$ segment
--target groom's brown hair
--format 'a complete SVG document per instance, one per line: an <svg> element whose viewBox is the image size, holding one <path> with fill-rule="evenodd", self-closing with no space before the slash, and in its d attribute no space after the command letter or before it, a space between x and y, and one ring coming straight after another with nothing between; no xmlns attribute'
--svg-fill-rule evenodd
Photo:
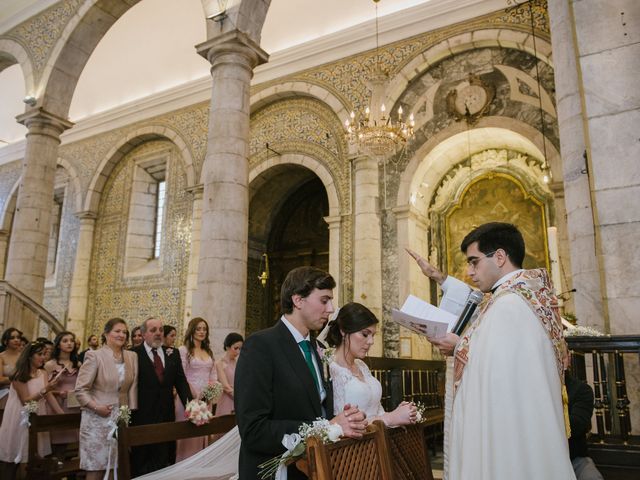
<svg viewBox="0 0 640 480"><path fill-rule="evenodd" d="M292 269L287 275L282 285L281 292L281 308L283 314L289 314L293 312L293 304L292 295L299 295L304 298L308 296L314 289L322 290L335 288L336 282L330 274L318 268L307 266Z"/></svg>

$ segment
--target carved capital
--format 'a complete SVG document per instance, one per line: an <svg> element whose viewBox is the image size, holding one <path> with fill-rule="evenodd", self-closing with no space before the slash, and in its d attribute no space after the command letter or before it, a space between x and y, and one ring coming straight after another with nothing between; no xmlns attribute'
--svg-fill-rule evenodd
<svg viewBox="0 0 640 480"><path fill-rule="evenodd" d="M17 122L26 126L29 130L27 136L34 134L46 135L58 140L61 134L66 130L72 127L74 124L68 120L48 112L41 107L30 110L16 117Z"/></svg>
<svg viewBox="0 0 640 480"><path fill-rule="evenodd" d="M196 46L197 53L204 57L212 64L212 68L215 68L221 64L228 63L240 64L252 71L255 67L268 61L269 55L255 42L244 33L237 30L233 30L211 39Z"/></svg>

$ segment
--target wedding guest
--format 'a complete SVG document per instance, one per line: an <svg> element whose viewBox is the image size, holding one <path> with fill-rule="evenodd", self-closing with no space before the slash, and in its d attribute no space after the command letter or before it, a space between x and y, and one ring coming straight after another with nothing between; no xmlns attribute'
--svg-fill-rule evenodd
<svg viewBox="0 0 640 480"><path fill-rule="evenodd" d="M28 426L22 424L21 413L24 406L29 402L37 402L36 413L41 415L46 414L45 399L55 413L63 413L51 391L55 388L58 377L48 381L46 373L43 369L45 345L39 342L31 342L21 353L15 365L15 372L12 376L8 400L0 428L0 461L5 462L4 471L5 478L14 478L19 469L22 474L28 459ZM38 435L38 454L43 457L51 453L48 433Z"/></svg>
<svg viewBox="0 0 640 480"><path fill-rule="evenodd" d="M225 339L223 344L225 352L224 356L216 362L216 369L219 381L222 385L223 389L223 393L218 401L216 409L216 416L219 416L233 413L234 409L233 387L237 360L244 341L243 337L237 333L229 333Z"/></svg>
<svg viewBox="0 0 640 480"><path fill-rule="evenodd" d="M80 364L78 356L75 334L68 331L63 331L54 338L54 348L51 360L45 363L44 368L50 378L60 377L53 394L65 413L77 413L80 409L74 392ZM67 444L78 442L78 429L50 433L53 452L60 458L64 454ZM49 409L51 414L56 413Z"/></svg>
<svg viewBox="0 0 640 480"><path fill-rule="evenodd" d="M182 364L193 398L199 398L204 388L210 383L218 382L213 353L210 347L208 323L202 318L196 317L191 320L187 327L184 339L184 344L179 349ZM198 452L207 446L207 436L178 440L177 445L176 461L180 461ZM176 419L180 420L184 419L184 408L180 400L176 398Z"/></svg>
<svg viewBox="0 0 640 480"><path fill-rule="evenodd" d="M98 349L99 345L99 340L97 335L90 335L87 340L87 342L88 348L79 353L79 361L82 362L84 361L84 357L87 351L91 350L95 350Z"/></svg>
<svg viewBox="0 0 640 480"><path fill-rule="evenodd" d="M127 324L122 318L112 318L105 324L102 336L102 348L95 350L88 350L85 355L85 360L79 370L75 392L82 409L80 429L80 468L86 471L86 480L96 480L104 478L105 470L115 467L117 463L117 443L109 440L110 421L116 418L120 406L126 405L134 411L137 407L137 389L138 359L135 353L124 349L127 336Z"/></svg>
<svg viewBox="0 0 640 480"><path fill-rule="evenodd" d="M137 326L132 329L131 334L131 349L133 349L138 346L142 344L144 340L143 337L140 326Z"/></svg>
<svg viewBox="0 0 640 480"><path fill-rule="evenodd" d="M54 345L52 341L45 337L39 337L34 341L42 343L45 345L45 365L51 358L51 357L54 347Z"/></svg>
<svg viewBox="0 0 640 480"><path fill-rule="evenodd" d="M22 341L21 343L22 332L12 326L3 332L1 339L1 343L5 350L0 355L0 410L3 410L6 404L9 392L11 381L11 376L15 371L15 366L22 349Z"/></svg>
<svg viewBox="0 0 640 480"><path fill-rule="evenodd" d="M175 327L171 325L164 325L163 327L164 341L163 346L167 348L174 348L177 334L177 331Z"/></svg>
<svg viewBox="0 0 640 480"><path fill-rule="evenodd" d="M393 427L410 424L416 422L417 412L415 405L409 402L403 402L394 410L390 412L385 412L381 404L382 387L380 383L371 373L368 367L363 361L373 343L379 321L369 309L358 303L349 303L341 307L336 318L329 325L326 339L329 345L336 348L335 353L330 360L329 368L333 385L334 403L334 414L343 411L345 404L358 405L359 410L365 412L368 423L380 419L388 426Z"/></svg>

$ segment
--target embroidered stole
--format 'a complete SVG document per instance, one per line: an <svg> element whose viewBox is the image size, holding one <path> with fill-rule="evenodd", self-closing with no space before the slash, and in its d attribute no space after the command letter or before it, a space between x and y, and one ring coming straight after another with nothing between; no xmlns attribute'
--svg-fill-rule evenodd
<svg viewBox="0 0 640 480"><path fill-rule="evenodd" d="M469 358L469 346L471 337L480 324L487 310L503 295L511 293L519 295L526 303L541 323L553 345L558 373L561 380L565 419L565 428L569 438L570 430L568 418L568 408L564 383L564 371L563 360L568 350L563 335L557 299L548 275L545 269L533 269L520 272L497 287L493 294L485 296L478 309L479 313L474 322L464 333L454 353L454 383L453 394L454 398L463 376L464 370Z"/></svg>

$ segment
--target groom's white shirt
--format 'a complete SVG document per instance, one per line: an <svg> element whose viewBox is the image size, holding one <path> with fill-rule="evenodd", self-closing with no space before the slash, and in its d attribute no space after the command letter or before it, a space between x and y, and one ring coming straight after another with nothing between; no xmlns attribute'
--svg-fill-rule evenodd
<svg viewBox="0 0 640 480"><path fill-rule="evenodd" d="M300 346L300 342L304 340L310 341L311 339L309 334L305 337L286 319L284 315L280 318L284 324L288 329L294 338L299 347L300 352L302 356L305 361L304 352ZM326 396L326 392L323 385L321 380L319 383L319 391L321 405L325 400ZM322 379L322 375L318 365L316 359L315 355L312 355L312 360L316 373L318 379Z"/></svg>

